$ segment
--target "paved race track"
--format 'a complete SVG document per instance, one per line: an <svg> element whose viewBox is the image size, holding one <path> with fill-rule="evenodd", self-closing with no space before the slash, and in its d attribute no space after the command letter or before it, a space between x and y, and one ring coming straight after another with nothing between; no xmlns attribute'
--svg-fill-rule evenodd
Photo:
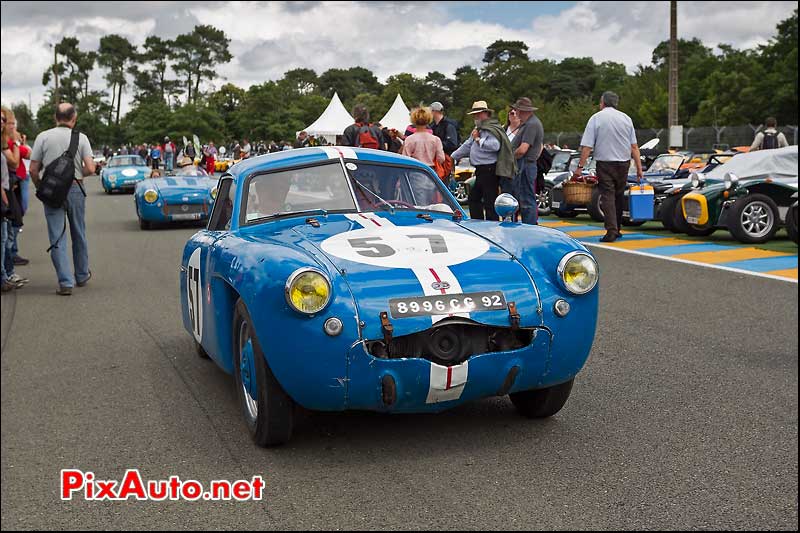
<svg viewBox="0 0 800 533"><path fill-rule="evenodd" d="M798 285L600 249L595 250L601 266L601 313L595 346L564 410L549 421L531 422L516 415L508 398L494 398L431 416L302 413L291 444L267 451L252 445L238 410L232 378L195 354L191 338L182 328L178 294L180 252L193 227L141 232L136 221L132 195L103 195L96 178L90 178L87 212L93 280L68 298L55 296L56 278L49 259L41 205L34 202L21 238L22 251L32 262L19 270L33 281L2 303L2 527L32 529L314 528L447 529L654 529L713 528L798 529ZM101 479L120 479L126 468L139 468L146 479L243 479L261 473L268 484L264 501L243 503L63 502L59 500L59 469L91 470ZM299 357L304 339L297 339Z"/></svg>

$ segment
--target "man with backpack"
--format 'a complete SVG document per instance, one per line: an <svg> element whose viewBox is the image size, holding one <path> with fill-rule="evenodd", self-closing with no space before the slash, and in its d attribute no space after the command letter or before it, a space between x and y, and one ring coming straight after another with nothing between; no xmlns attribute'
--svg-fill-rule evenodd
<svg viewBox="0 0 800 533"><path fill-rule="evenodd" d="M750 148L750 151L781 148L785 147L789 145L783 133L777 131L777 120L773 117L768 117L765 122L765 128L762 132L758 132L755 137L754 141Z"/></svg>
<svg viewBox="0 0 800 533"><path fill-rule="evenodd" d="M369 111L364 105L356 105L353 110L353 115L355 119L355 123L347 127L343 133L342 145L347 146L376 149L382 149L383 144L383 136L380 129L369 122Z"/></svg>
<svg viewBox="0 0 800 533"><path fill-rule="evenodd" d="M51 258L57 274L59 286L58 295L71 295L73 286L84 287L91 277L89 268L88 249L85 227L85 194L82 183L83 177L95 174L95 165L90 143L85 134L74 131L77 115L75 107L68 103L59 103L56 108L55 118L57 126L39 134L36 138L31 159L30 174L37 191L36 196L43 202L49 237ZM73 264L69 262L66 234L67 221L72 242Z"/></svg>

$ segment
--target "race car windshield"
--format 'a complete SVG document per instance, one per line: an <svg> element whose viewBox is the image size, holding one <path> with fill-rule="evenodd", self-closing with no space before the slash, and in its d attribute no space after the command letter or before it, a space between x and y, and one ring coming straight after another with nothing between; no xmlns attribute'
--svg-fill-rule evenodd
<svg viewBox="0 0 800 533"><path fill-rule="evenodd" d="M206 176L208 175L206 171L200 168L193 165L186 165L188 166L180 167L175 170L175 175L182 176Z"/></svg>
<svg viewBox="0 0 800 533"><path fill-rule="evenodd" d="M340 162L336 161L328 164L282 171L254 176L249 182L246 193L244 210L246 222L251 222L276 216L319 209L327 211L356 211L356 206Z"/></svg>
<svg viewBox="0 0 800 533"><path fill-rule="evenodd" d="M568 170L568 166L570 161L570 156L571 152L567 151L556 151L553 157L553 161L551 165L551 171L562 172Z"/></svg>
<svg viewBox="0 0 800 533"><path fill-rule="evenodd" d="M355 183L354 190L360 211L386 210L388 206L399 209L412 209L452 213L458 210L448 196L444 194L440 185L441 182L430 174L418 168L381 165L359 162L348 162L346 166Z"/></svg>
<svg viewBox="0 0 800 533"><path fill-rule="evenodd" d="M130 156L128 157L120 157L111 159L108 166L110 167L127 166L146 166L144 159L138 156Z"/></svg>
<svg viewBox="0 0 800 533"><path fill-rule="evenodd" d="M683 156L677 155L668 155L666 156L660 156L656 158L648 170L648 172L653 172L674 171L679 168L683 161Z"/></svg>

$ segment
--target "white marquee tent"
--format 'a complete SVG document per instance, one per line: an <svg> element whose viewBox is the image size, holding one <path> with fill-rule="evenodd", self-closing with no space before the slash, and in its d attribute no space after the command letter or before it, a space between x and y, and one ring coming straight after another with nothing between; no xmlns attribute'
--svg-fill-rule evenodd
<svg viewBox="0 0 800 533"><path fill-rule="evenodd" d="M390 109L380 121L381 126L396 129L402 133L410 123L410 111L404 102L400 94L398 93L396 98Z"/></svg>
<svg viewBox="0 0 800 533"><path fill-rule="evenodd" d="M348 126L354 123L354 118L347 112L336 92L320 117L304 130L310 135L314 135L317 137L323 136L329 143L334 144L337 135L341 135Z"/></svg>

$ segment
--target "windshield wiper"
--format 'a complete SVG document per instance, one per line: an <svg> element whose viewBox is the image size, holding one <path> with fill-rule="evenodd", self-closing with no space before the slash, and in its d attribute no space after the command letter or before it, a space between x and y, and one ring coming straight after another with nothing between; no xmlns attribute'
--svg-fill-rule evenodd
<svg viewBox="0 0 800 533"><path fill-rule="evenodd" d="M285 216L308 215L315 214L323 216L328 216L328 211L324 209L309 209L307 210L297 211L277 212L263 218L272 218Z"/></svg>

